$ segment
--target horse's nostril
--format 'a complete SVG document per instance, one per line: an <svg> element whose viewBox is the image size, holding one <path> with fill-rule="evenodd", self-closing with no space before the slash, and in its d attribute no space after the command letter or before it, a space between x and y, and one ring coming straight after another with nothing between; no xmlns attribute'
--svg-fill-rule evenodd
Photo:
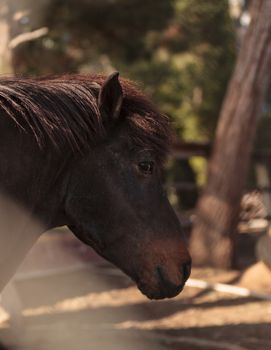
<svg viewBox="0 0 271 350"><path fill-rule="evenodd" d="M190 274L191 266L190 262L185 264L183 264L179 272L174 269L171 271L167 270L163 267L159 266L154 270L154 274L158 283L156 292L153 294L147 294L152 298L158 299L167 297L171 297L175 296L181 292L184 286L186 281Z"/></svg>
<svg viewBox="0 0 271 350"><path fill-rule="evenodd" d="M186 282L188 279L190 275L191 271L191 262L187 263L184 263L182 266L182 270L184 282Z"/></svg>
<svg viewBox="0 0 271 350"><path fill-rule="evenodd" d="M158 278L158 280L162 283L165 281L162 269L159 265L156 269L156 274Z"/></svg>

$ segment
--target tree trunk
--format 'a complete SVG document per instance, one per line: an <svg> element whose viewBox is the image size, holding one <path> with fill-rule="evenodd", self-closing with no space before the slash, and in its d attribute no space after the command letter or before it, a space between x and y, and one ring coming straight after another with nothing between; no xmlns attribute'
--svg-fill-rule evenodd
<svg viewBox="0 0 271 350"><path fill-rule="evenodd" d="M191 253L195 263L200 265L204 264L226 268L230 267L233 262L235 234L239 213L240 201L245 183L258 121L270 81L271 55L271 0L253 0L251 6L252 19L240 51L236 65L222 108L217 129L212 156L209 163L207 183L197 207L197 214L191 240Z"/></svg>
<svg viewBox="0 0 271 350"><path fill-rule="evenodd" d="M0 0L0 31L1 35L0 40L0 75L11 75L16 73L16 61L14 58L18 46L30 40L35 40L47 34L48 30L47 28L39 28L39 27L44 15L44 11L50 2L50 0L37 0L39 1L31 0ZM24 26L20 23L20 19L25 16L28 20L27 27L36 29L34 31L26 32Z"/></svg>
<svg viewBox="0 0 271 350"><path fill-rule="evenodd" d="M0 0L0 31L1 35L0 42L0 74L6 74L10 75L13 71L11 63L11 51L8 46L8 45L10 38L10 20L9 9L8 4L6 0Z"/></svg>

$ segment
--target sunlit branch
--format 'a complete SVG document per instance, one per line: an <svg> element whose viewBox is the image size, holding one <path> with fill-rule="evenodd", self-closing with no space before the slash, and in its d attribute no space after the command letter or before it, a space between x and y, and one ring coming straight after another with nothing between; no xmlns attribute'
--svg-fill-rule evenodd
<svg viewBox="0 0 271 350"><path fill-rule="evenodd" d="M42 28L35 30L34 31L21 34L20 34L11 40L8 45L10 49L14 49L20 45L26 42L38 39L46 35L49 31L47 27L42 27Z"/></svg>

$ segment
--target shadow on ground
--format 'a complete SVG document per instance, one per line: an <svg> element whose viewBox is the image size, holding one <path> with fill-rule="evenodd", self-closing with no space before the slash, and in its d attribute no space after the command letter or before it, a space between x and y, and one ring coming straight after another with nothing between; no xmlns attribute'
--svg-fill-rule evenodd
<svg viewBox="0 0 271 350"><path fill-rule="evenodd" d="M191 288L186 288L182 294L174 299L162 301L149 301L138 291L129 278L105 263L98 265L86 259L88 264L76 270L66 270L17 280L15 284L22 306L22 316L19 326L14 327L12 320L1 323L0 338L13 350L109 350L170 350L255 350L271 350L271 302L233 296L207 291L203 293ZM53 239L53 245L50 236L47 242L48 248L39 246L36 262L39 258L40 252L46 250L57 255L61 245L58 239ZM66 266L64 262L78 263L77 257L71 257L62 252L60 264ZM215 273L210 277L210 270L207 276L220 282L233 279L231 275L223 274L223 280ZM206 276L206 271L193 269L197 277ZM70 244L68 238L65 244L71 247L74 243ZM33 267L33 261L28 261L29 266ZM39 264L45 266L44 261ZM70 255L74 249L70 249Z"/></svg>

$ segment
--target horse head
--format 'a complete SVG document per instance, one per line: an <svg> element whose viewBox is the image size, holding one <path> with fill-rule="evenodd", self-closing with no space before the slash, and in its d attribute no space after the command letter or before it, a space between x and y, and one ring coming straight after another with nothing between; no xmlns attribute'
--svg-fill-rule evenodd
<svg viewBox="0 0 271 350"><path fill-rule="evenodd" d="M142 292L150 298L157 299L176 296L182 289L190 274L191 260L185 244L185 239L179 221L169 203L163 188L161 178L162 164L161 155L168 146L169 139L167 119L156 111L143 95L126 81L118 79L118 73L114 73L102 83L96 97L97 106L105 132L103 139L90 149L87 153L75 158L69 170L69 176L64 207L68 226L78 238L95 249L98 253L121 269L135 281Z"/></svg>

